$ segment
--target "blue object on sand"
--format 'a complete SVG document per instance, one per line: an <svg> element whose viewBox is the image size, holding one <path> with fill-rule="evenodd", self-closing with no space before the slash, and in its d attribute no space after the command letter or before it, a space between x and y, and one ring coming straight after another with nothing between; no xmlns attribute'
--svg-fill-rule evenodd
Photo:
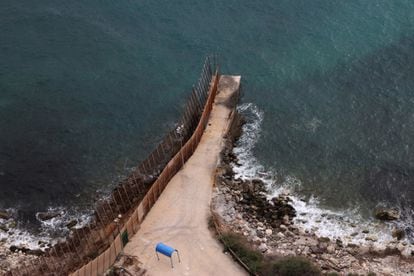
<svg viewBox="0 0 414 276"><path fill-rule="evenodd" d="M180 261L180 257L178 252L179 251L169 246L162 243L158 243L155 249L158 260L160 260L159 257L158 252L166 256L170 257L171 265L173 269L173 267L172 256L174 252L177 252L177 254L179 262L182 262Z"/></svg>

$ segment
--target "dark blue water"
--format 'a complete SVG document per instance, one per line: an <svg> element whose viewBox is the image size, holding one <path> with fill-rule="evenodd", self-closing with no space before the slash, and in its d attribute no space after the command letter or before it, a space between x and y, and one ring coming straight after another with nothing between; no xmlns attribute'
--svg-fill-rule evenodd
<svg viewBox="0 0 414 276"><path fill-rule="evenodd" d="M244 101L254 103L264 114L261 136L253 152L261 163L277 172L281 183L286 176L294 176L302 182L299 193L319 195L322 204L332 208L346 208L362 205L365 214L380 202L411 209L414 205L414 161L413 156L414 118L414 4L411 0L381 1L336 1L326 0L304 1L200 1L189 3L185 1L73 1L62 3L54 1L4 1L0 5L0 162L0 208L17 207L23 220L31 220L35 212L45 210L49 206L82 206L92 203L98 191L110 187L143 157L176 122L186 96L197 78L205 55L213 52L219 54L223 72L243 75Z"/></svg>

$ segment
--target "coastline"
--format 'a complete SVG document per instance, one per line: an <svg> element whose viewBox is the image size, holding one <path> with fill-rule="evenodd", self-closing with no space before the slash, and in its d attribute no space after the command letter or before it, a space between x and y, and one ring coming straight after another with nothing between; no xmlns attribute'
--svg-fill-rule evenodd
<svg viewBox="0 0 414 276"><path fill-rule="evenodd" d="M228 133L224 149L221 154L221 159L216 172L216 185L212 201L212 210L219 218L221 226L227 231L240 234L246 237L252 247L260 251L266 256L303 256L319 266L323 273L333 272L340 273L360 273L365 274L371 272L383 275L400 275L414 273L414 246L407 241L395 239L386 243L379 243L373 238L363 243L356 243L348 242L345 237L334 239L318 235L313 231L304 227L296 221L299 216L293 206L291 195L282 193L273 197L269 200L269 194L263 181L259 179L242 180L236 176L232 165L241 163L232 150L242 131L243 120L239 114Z"/></svg>
<svg viewBox="0 0 414 276"><path fill-rule="evenodd" d="M20 239L16 239L13 235L14 231L2 230L8 234L0 245L4 253L0 260L0 266L7 275L22 271L27 271L31 274L44 273L68 273L78 268L90 267L93 261L102 260L106 261L106 252L116 253L117 247L114 237L118 237L117 243L121 238L121 234L132 235L156 200L169 178L180 168L177 164L184 162L183 155L188 155L192 153L190 147L194 147L196 140L203 132L209 115L216 92L219 78L215 56L207 56L203 65L201 75L197 83L197 88L193 90L187 101L181 119L174 129L167 133L163 139L145 160L141 161L131 173L112 189L111 195L106 198L99 200L94 204L93 215L89 217L84 225L80 225L80 217L74 218L62 225L69 233L62 239L50 239L38 242L38 236L33 244L33 239L28 243L24 242L20 245ZM61 210L54 210L50 209L46 212L40 212L36 213L36 219L45 225L55 226L54 220L63 222L60 218L64 216L65 212ZM13 219L10 214L0 212L0 219ZM6 240L11 237L13 243L15 239L19 244L10 246ZM26 255L41 256L34 262L32 257L26 257ZM106 269L109 264L105 262L99 269ZM181 151L180 160L176 155ZM171 167L172 160L176 160Z"/></svg>

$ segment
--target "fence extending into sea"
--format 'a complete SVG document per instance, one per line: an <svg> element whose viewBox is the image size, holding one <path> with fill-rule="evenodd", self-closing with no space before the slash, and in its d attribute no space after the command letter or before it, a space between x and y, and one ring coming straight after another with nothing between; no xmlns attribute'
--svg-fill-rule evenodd
<svg viewBox="0 0 414 276"><path fill-rule="evenodd" d="M74 275L79 276L100 275L112 266L130 237L138 231L141 223L171 179L182 167L195 150L206 127L217 91L219 76L217 60L215 56L209 56L205 60L199 80L194 86L183 111L181 119L175 128L167 134L159 145L135 169L130 175L116 186L108 197L97 202L95 206L94 216L90 223L81 228L73 228L64 241L60 242L49 248L34 261L23 262L16 268L10 271L7 275L21 276L32 275Z"/></svg>

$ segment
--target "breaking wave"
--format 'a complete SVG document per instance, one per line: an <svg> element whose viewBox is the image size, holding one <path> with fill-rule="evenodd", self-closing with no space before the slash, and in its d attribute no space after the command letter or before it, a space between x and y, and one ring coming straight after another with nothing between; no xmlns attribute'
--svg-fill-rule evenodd
<svg viewBox="0 0 414 276"><path fill-rule="evenodd" d="M0 240L2 241L3 245L8 247L13 246L23 247L34 250L37 249L44 249L64 239L70 230L67 226L67 224L76 220L76 225L72 228L80 228L89 223L92 217L92 211L79 211L62 207L49 207L47 212L54 213L59 213L59 215L55 217L45 221L38 219L38 214L36 217L40 224L39 232L35 233L28 230L26 227L22 226L22 222L16 219L17 215L17 209L9 209L5 210L12 216L8 219L0 219L0 223L3 227L2 231L0 231Z"/></svg>
<svg viewBox="0 0 414 276"><path fill-rule="evenodd" d="M246 103L239 106L238 111L245 117L246 122L243 126L241 136L233 150L238 159L237 163L232 164L235 174L235 178L239 178L243 180L254 179L259 179L263 181L267 187L269 199L280 194L289 194L297 214L294 222L305 231L309 231L314 233L319 236L328 237L332 239L340 238L345 244L353 243L358 244L382 244L393 240L392 231L396 226L402 226L394 222L387 223L364 218L359 213L358 208L335 211L322 207L316 194L305 200L301 195L295 192L302 184L300 180L292 175L283 177L283 183L277 177L277 172L275 169L266 167L255 157L253 151L261 136L261 128L264 117L264 113L254 103Z"/></svg>

